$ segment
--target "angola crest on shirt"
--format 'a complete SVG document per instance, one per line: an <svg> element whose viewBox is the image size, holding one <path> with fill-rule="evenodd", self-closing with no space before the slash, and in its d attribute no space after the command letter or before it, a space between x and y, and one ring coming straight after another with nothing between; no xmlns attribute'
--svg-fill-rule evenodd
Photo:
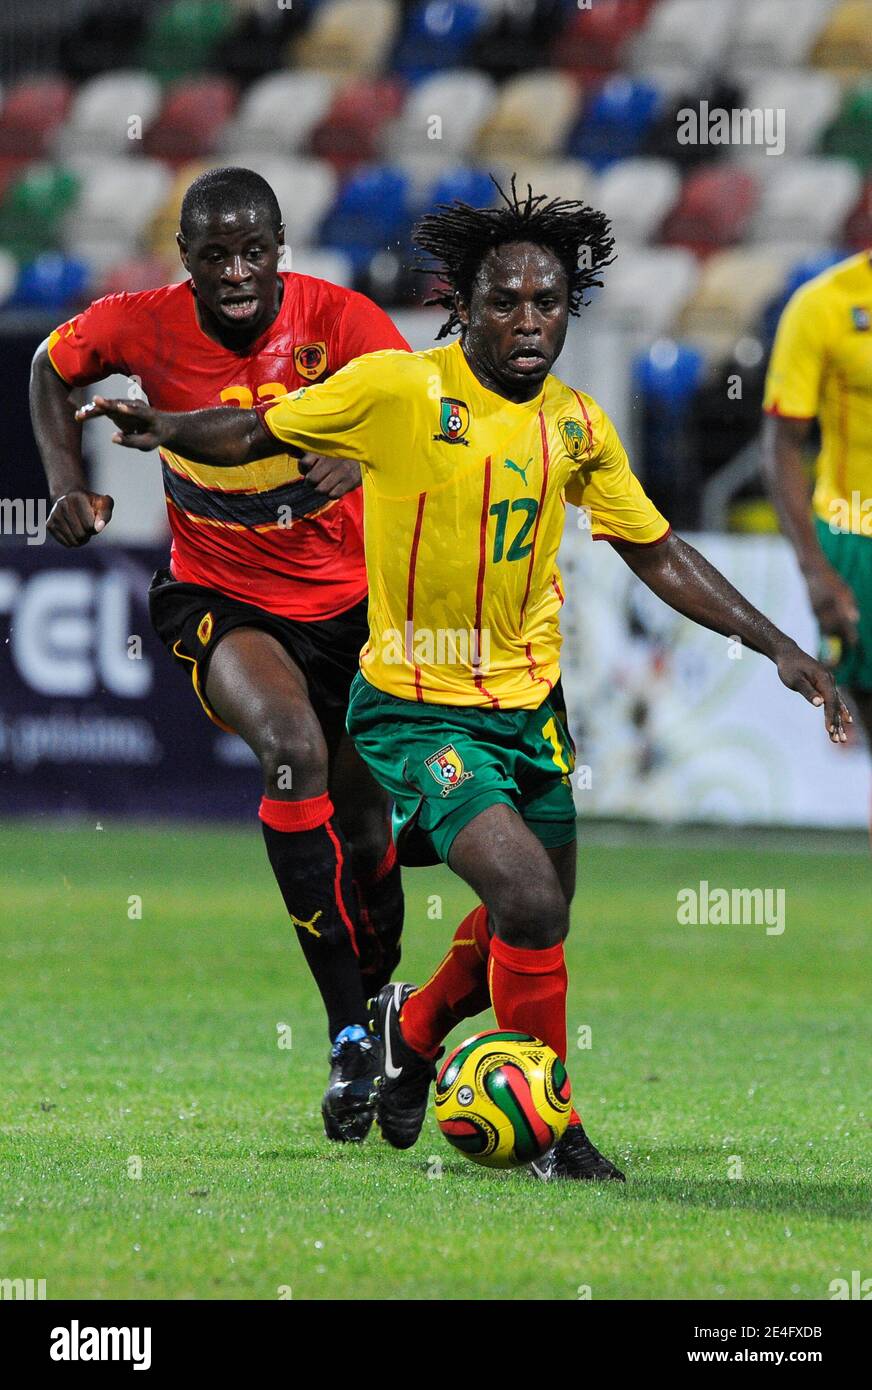
<svg viewBox="0 0 872 1390"><path fill-rule="evenodd" d="M581 422L573 418L567 418L559 422L559 429L567 454L573 459L579 459L589 446L590 441L588 433Z"/></svg>
<svg viewBox="0 0 872 1390"><path fill-rule="evenodd" d="M326 342L322 341L294 348L294 364L298 373L313 382L327 369L327 351Z"/></svg>
<svg viewBox="0 0 872 1390"><path fill-rule="evenodd" d="M467 403L458 399L441 397L440 422L441 432L433 436L434 439L453 444L461 444L468 447L469 441L464 438L468 430L470 422L470 413Z"/></svg>
<svg viewBox="0 0 872 1390"><path fill-rule="evenodd" d="M470 779L474 774L464 769L463 761L453 744L448 744L425 760L425 765L441 788L441 796L446 796L464 781Z"/></svg>

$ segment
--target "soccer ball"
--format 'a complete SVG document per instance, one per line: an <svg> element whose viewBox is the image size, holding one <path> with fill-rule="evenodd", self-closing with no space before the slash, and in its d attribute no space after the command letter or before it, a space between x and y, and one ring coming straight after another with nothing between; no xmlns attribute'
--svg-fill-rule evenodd
<svg viewBox="0 0 872 1390"><path fill-rule="evenodd" d="M571 1089L566 1069L552 1049L527 1033L493 1030L468 1038L447 1057L437 1077L435 1092L436 1119L447 1141L476 1163L495 1168L509 1168L526 1164L544 1155L566 1130L570 1113Z"/></svg>

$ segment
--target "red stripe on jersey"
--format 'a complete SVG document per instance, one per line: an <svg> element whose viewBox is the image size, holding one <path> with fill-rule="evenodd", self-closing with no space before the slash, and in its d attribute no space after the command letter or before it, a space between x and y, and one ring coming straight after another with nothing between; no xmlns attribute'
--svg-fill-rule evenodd
<svg viewBox="0 0 872 1390"><path fill-rule="evenodd" d="M485 460L482 509L480 527L479 566L476 588L475 626L474 630L475 656L473 661L474 681L476 687L490 700L495 708L499 708L499 700L490 693L485 685L480 670L474 669L481 666L482 635L481 624L485 575L487 560L487 532L491 476L491 457Z"/></svg>
<svg viewBox="0 0 872 1390"><path fill-rule="evenodd" d="M552 575L551 583L560 601L561 605L565 602L565 597L558 583L557 582L556 575Z"/></svg>
<svg viewBox="0 0 872 1390"><path fill-rule="evenodd" d="M414 628L413 624L415 579L418 551L422 527L423 517L426 500L426 493L419 494L417 515L410 554L408 578L405 633L403 641L407 644L406 657L408 661L412 660L411 648L414 638ZM417 701L423 702L420 667L415 663L415 688Z"/></svg>
<svg viewBox="0 0 872 1390"><path fill-rule="evenodd" d="M587 410L581 397L577 391L573 389L573 393L575 396L583 415L590 434L590 446L588 452L593 448L594 442L594 430Z"/></svg>

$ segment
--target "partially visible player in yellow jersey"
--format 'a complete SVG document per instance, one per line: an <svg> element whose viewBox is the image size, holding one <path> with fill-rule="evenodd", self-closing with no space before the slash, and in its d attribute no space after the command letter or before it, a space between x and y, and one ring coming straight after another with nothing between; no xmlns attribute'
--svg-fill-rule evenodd
<svg viewBox="0 0 872 1390"><path fill-rule="evenodd" d="M385 986L373 1002L374 1027L385 1047L376 1114L384 1136L397 1148L413 1145L421 1129L440 1043L456 1022L493 1006L499 1028L530 1033L566 1056L566 972L563 950L575 880L577 824L569 779L574 760L559 683L561 581L556 564L565 501L588 508L594 535L609 540L652 590L682 613L771 657L784 683L824 709L831 739L844 740L843 709L831 675L751 606L703 557L673 534L634 478L616 431L594 401L551 375L569 323L612 255L606 216L577 202L518 196L514 186L499 208L477 209L457 202L421 220L414 239L432 257L444 287L435 298L449 313L443 332L459 331L455 345L415 354L379 353L356 361L325 382L251 412L229 409L172 416L132 403L96 401L90 412L110 414L128 448L164 445L234 467L275 450L276 440L360 460L364 476L370 634L349 706L348 727L362 756L394 800L394 830L403 863L446 861L482 901L458 928L448 954L423 989L400 983ZM620 1171L593 1146L574 1111L569 1128L535 1171L545 1178L622 1179Z"/></svg>
<svg viewBox="0 0 872 1390"><path fill-rule="evenodd" d="M863 252L837 264L798 289L785 309L778 328L767 378L764 407L768 417L764 431L764 462L767 481L784 530L794 548L838 681L848 689L872 743L872 253ZM811 507L803 454L815 418L820 422L821 440Z"/></svg>

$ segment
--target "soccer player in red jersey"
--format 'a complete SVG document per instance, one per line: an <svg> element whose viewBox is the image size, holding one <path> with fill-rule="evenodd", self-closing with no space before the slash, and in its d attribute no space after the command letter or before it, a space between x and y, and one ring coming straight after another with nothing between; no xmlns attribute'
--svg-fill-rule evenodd
<svg viewBox="0 0 872 1390"><path fill-rule="evenodd" d="M162 640L191 677L197 695L212 720L245 739L261 764L265 789L259 812L271 866L326 1008L331 1045L331 1077L322 1107L326 1133L333 1139L363 1139L370 1128L377 1055L367 1032L366 997L387 980L398 960L403 904L386 797L364 766L344 730L348 692L367 633L367 587L362 538L362 496L355 464L278 452L253 468L230 469L192 461L169 449L160 452L172 544L169 569L156 573L149 592L151 619ZM71 420L68 391L119 372L138 378L152 406L179 412L224 404L247 408L327 377L362 353L408 346L386 315L364 296L312 277L278 271L284 236L280 209L270 185L250 169L226 168L204 173L190 185L182 203L178 244L190 280L141 293L108 295L55 330L33 359L31 415L53 502L48 529L61 544L80 547L105 528L112 516L113 498L89 491L82 462L81 427Z"/></svg>

